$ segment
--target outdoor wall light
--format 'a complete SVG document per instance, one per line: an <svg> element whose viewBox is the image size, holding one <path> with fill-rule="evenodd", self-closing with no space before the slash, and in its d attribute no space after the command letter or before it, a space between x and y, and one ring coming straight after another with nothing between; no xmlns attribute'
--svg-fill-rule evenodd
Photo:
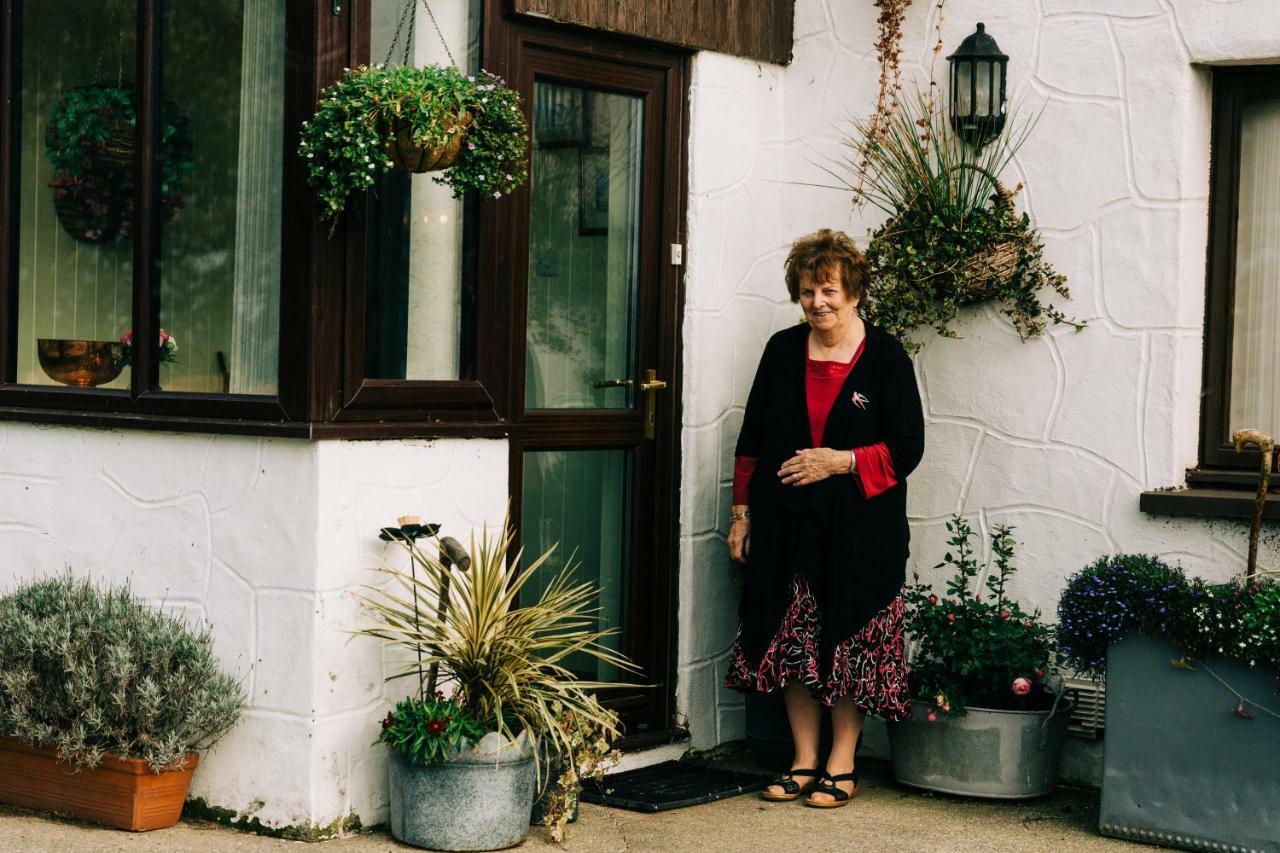
<svg viewBox="0 0 1280 853"><path fill-rule="evenodd" d="M976 31L963 40L957 50L946 58L950 64L950 125L960 137L973 145L982 146L999 134L1005 123L1006 77L1008 56L1001 52L993 37L987 34L983 23L978 23Z"/></svg>

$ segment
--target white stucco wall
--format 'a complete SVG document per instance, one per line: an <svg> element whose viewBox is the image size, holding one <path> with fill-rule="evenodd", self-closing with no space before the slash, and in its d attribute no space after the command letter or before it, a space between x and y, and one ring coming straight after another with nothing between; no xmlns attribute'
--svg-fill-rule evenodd
<svg viewBox="0 0 1280 853"><path fill-rule="evenodd" d="M909 484L913 568L928 576L943 552L945 518L961 510L986 531L994 523L1016 524L1020 571L1014 589L1025 603L1052 613L1065 578L1101 554L1123 550L1158 553L1207 578L1224 579L1244 567L1246 524L1143 516L1137 502L1143 489L1179 484L1197 454L1208 191L1210 95L1208 72L1196 63L1275 61L1280 54L1280 13L1270 0L947 0L942 35L945 56L982 20L1009 56L1010 103L1042 117L1008 177L1027 182L1019 201L1045 233L1047 258L1068 276L1073 297L1066 310L1090 323L1080 335L1061 329L1025 345L992 309L965 312L956 341L928 337L916 364L926 409L928 450ZM875 10L869 0L797 0L794 61L784 68L703 52L694 61L691 119L681 537L679 706L688 717L695 747L737 738L743 734L742 697L719 686L734 633L736 594L724 548L734 443L756 361L769 334L798 320L799 309L787 302L780 269L791 239L822 227L844 228L862 243L879 214L851 210L849 193L802 185L832 181L812 164L837 155L849 115L868 115L876 93ZM908 11L903 48L904 77L927 80L937 4L918 0ZM939 58L937 78L945 81L946 62Z"/></svg>
<svg viewBox="0 0 1280 853"><path fill-rule="evenodd" d="M377 530L402 515L417 514L463 540L486 523L500 525L506 508L507 442L478 440L327 442L6 424L0 427L0 589L63 569L113 582L131 579L135 592L155 603L213 623L216 652L227 669L243 676L249 703L238 725L202 759L190 794L274 826L323 827L354 814L367 824L386 820L385 750L370 748L388 706L409 692L402 681L384 685L385 662L376 642L348 636L362 621L353 592L376 578L368 569L401 553L377 540Z"/></svg>
<svg viewBox="0 0 1280 853"><path fill-rule="evenodd" d="M927 570L940 555L945 517L961 509L981 525L1015 523L1022 546L1017 590L1027 603L1052 610L1064 578L1103 552L1134 549L1162 554L1209 578L1226 578L1244 564L1243 524L1144 517L1136 506L1142 489L1177 484L1196 455L1208 167L1208 77L1195 63L1280 59L1280 19L1271 0L948 0L942 41L950 50L983 19L1010 59L1011 98L1044 116L1013 170L1028 186L1019 199L1045 231L1048 257L1071 279L1071 312L1091 322L1079 336L1059 330L1025 345L991 310L966 313L956 341L929 339L916 365L927 408L926 460L910 482L914 567ZM355 813L367 824L385 818L384 751L369 748L385 705L406 691L379 683L386 666L374 645L344 635L359 619L353 594L383 553L373 531L402 514L419 513L457 535L502 518L508 489L505 441L326 442L82 429L0 423L0 586L62 568L115 581L129 576L141 595L211 621L224 665L244 675L249 704L242 722L203 762L192 793L276 825L323 826ZM803 186L824 179L811 161L838 153L844 119L869 111L876 85L870 0L797 0L795 61L785 68L705 53L694 61L684 350L678 704L698 748L743 736L742 697L719 687L735 626L737 596L724 548L734 441L755 362L768 335L798 318L781 284L781 264L791 239L821 226L842 227L861 239L875 217L852 212L847 193ZM907 18L904 63L918 77L927 66L935 4L917 0Z"/></svg>

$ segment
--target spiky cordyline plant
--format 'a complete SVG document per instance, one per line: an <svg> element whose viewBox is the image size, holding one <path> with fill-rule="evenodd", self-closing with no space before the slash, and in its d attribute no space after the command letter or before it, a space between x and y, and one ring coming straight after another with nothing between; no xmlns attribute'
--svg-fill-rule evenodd
<svg viewBox="0 0 1280 853"><path fill-rule="evenodd" d="M519 554L508 560L515 534L504 525L504 533L492 537L486 528L477 544L473 534L470 549L471 565L467 572L447 567L413 541L395 540L424 571L420 575L405 569L389 567L378 569L389 581L385 587L366 586L361 599L380 624L357 632L407 651L414 659L387 679L413 677L422 680L423 667L438 665L441 683L451 683L460 705L490 728L512 739L523 729L542 738L554 754L571 753L574 747L558 720L567 712L618 736L617 718L598 703L591 691L628 685L580 680L564 665L571 654L584 653L603 663L631 671L638 669L629 659L601 644L618 629L599 629L594 602L599 592L592 582L574 582L575 561L570 557L533 604L518 606L520 591L553 556L555 545L521 571ZM449 591L447 605L438 607L446 578Z"/></svg>

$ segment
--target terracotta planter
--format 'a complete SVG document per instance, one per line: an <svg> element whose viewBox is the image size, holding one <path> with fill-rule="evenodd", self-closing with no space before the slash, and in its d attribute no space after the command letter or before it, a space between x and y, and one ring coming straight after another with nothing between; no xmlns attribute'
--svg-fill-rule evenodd
<svg viewBox="0 0 1280 853"><path fill-rule="evenodd" d="M34 748L14 738L0 736L0 802L35 810L55 812L132 831L142 831L173 826L178 821L198 758L197 754L190 754L181 769L155 774L145 761L107 756L98 767L90 769L78 769L56 760L56 750L52 748Z"/></svg>

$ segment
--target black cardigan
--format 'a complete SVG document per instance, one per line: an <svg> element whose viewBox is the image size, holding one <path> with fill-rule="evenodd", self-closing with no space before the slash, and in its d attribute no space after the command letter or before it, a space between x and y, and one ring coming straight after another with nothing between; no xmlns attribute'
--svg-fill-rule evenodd
<svg viewBox="0 0 1280 853"><path fill-rule="evenodd" d="M812 445L805 391L808 326L801 324L774 334L765 347L747 403L735 453L758 459L748 492L752 519L744 593L740 609L742 640L749 660L757 662L780 627L789 602L792 578L798 573L807 577L823 618L823 647L828 659L833 646L856 633L897 595L905 580L909 535L906 513L906 479L921 460L924 444L923 413L912 364L899 341L867 322L865 348L847 378L826 422L822 446L843 450L885 442L898 484L874 498L866 499L850 475L835 475L815 484L799 487L782 484L776 473L784 461ZM860 407L851 400L855 392L865 398Z"/></svg>

